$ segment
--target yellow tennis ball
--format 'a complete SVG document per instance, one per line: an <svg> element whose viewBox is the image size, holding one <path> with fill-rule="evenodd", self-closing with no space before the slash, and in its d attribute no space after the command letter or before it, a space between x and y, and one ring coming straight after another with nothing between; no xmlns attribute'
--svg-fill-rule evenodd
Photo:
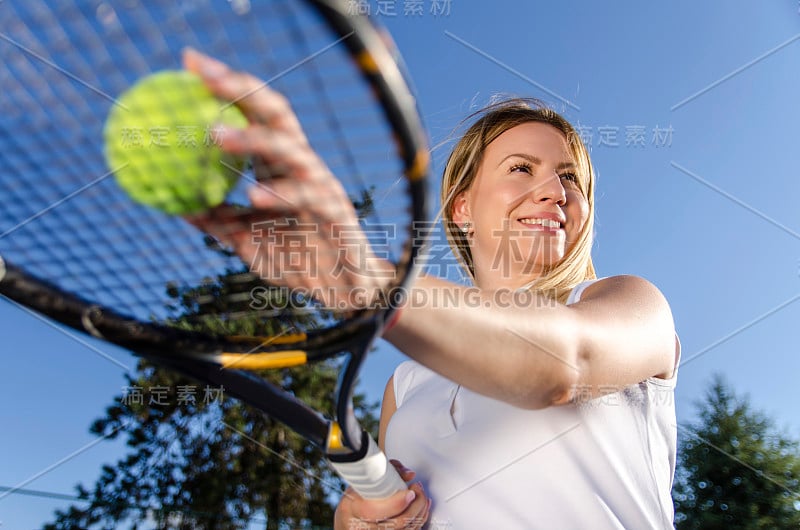
<svg viewBox="0 0 800 530"><path fill-rule="evenodd" d="M224 153L218 146L219 136L218 124L243 128L248 122L239 109L232 104L218 100L195 74L185 71L162 71L143 78L119 97L108 116L104 129L105 157L119 184L133 200L171 214L186 214L200 212L220 204L236 183L240 173L244 169L245 159Z"/></svg>

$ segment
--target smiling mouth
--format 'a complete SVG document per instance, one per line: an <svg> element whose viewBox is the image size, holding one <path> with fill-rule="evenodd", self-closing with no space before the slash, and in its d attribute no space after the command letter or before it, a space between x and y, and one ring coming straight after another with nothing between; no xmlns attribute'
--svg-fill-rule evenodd
<svg viewBox="0 0 800 530"><path fill-rule="evenodd" d="M563 224L558 221L552 219L536 218L523 218L518 220L518 222L533 230L546 230L555 231L563 228Z"/></svg>

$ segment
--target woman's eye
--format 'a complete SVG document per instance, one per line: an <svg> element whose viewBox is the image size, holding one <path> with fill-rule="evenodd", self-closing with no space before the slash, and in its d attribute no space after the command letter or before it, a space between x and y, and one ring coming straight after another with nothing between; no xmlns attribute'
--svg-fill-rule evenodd
<svg viewBox="0 0 800 530"><path fill-rule="evenodd" d="M524 172L530 174L532 171L531 166L527 164L516 164L510 168L510 172Z"/></svg>
<svg viewBox="0 0 800 530"><path fill-rule="evenodd" d="M578 182L578 178L576 174L575 173L567 172L569 173L564 173L558 176L563 180L565 180L576 183Z"/></svg>

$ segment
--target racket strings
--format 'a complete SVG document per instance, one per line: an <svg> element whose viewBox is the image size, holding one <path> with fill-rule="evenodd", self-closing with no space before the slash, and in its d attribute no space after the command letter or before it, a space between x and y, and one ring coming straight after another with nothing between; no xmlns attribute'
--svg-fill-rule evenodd
<svg viewBox="0 0 800 530"><path fill-rule="evenodd" d="M330 310L297 293L293 303L284 303L289 295L248 270L249 266L181 220L132 203L117 185L102 157L102 129L113 99L144 75L156 70L180 68L180 50L189 45L262 78L288 97L313 147L342 183L362 218L370 243L391 262L399 262L406 251L411 222L407 194L397 192L402 168L393 141L393 135L373 95L341 44L325 49L338 38L300 2L288 1L254 5L248 15L235 14L226 3L194 2L190 7L170 4L113 9L101 2L0 3L0 20L6 36L0 43L0 52L8 74L0 82L5 95L0 126L4 172L0 177L4 206L0 219L0 255L67 290L141 320L201 322L212 316L229 323L226 333L248 320L279 319L284 327L299 322L313 328L337 322ZM253 169L245 169L242 184L230 197L233 203L246 204L245 185L256 179ZM141 131L146 142L149 131Z"/></svg>

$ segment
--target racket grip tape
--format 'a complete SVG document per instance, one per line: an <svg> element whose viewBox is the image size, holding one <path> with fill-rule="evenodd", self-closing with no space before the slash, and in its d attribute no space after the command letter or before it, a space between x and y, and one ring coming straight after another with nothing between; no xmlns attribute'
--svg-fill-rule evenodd
<svg viewBox="0 0 800 530"><path fill-rule="evenodd" d="M362 436L362 449L356 455L329 455L329 459L332 466L343 479L362 497L366 499L383 499L408 488L406 484L401 478L398 472L371 437L365 431Z"/></svg>

